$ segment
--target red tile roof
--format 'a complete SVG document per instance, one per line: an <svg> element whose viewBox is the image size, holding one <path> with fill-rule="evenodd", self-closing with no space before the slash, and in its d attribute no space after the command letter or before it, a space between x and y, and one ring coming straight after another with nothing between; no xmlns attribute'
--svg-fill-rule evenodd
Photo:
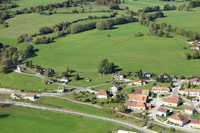
<svg viewBox="0 0 200 133"><path fill-rule="evenodd" d="M180 100L180 98L178 97L171 96L173 97L168 97L164 99L164 102L172 103L176 103L177 104Z"/></svg>
<svg viewBox="0 0 200 133"><path fill-rule="evenodd" d="M37 95L33 94L25 94L25 97L35 97Z"/></svg>
<svg viewBox="0 0 200 133"><path fill-rule="evenodd" d="M200 89L186 89L183 91L195 92L200 92Z"/></svg>
<svg viewBox="0 0 200 133"><path fill-rule="evenodd" d="M176 114L178 115L173 115L169 118L180 121L184 123L186 123L190 120L189 119L180 114Z"/></svg>
<svg viewBox="0 0 200 133"><path fill-rule="evenodd" d="M195 109L191 107L187 106L185 106L185 110L187 110L194 111Z"/></svg>
<svg viewBox="0 0 200 133"><path fill-rule="evenodd" d="M169 110L165 108L159 108L158 111L160 112L167 113Z"/></svg>
<svg viewBox="0 0 200 133"><path fill-rule="evenodd" d="M194 79L190 79L189 82L195 82L200 81L200 78L192 78Z"/></svg>
<svg viewBox="0 0 200 133"><path fill-rule="evenodd" d="M163 90L170 91L170 88L167 86L154 86L153 85L152 90Z"/></svg>
<svg viewBox="0 0 200 133"><path fill-rule="evenodd" d="M198 119L192 119L190 123L193 124L200 124L200 120Z"/></svg>
<svg viewBox="0 0 200 133"><path fill-rule="evenodd" d="M149 96L145 95L140 94L142 95L136 94L130 94L128 95L129 99L129 100L133 100L142 101L146 101L148 97Z"/></svg>
<svg viewBox="0 0 200 133"><path fill-rule="evenodd" d="M149 89L136 89L134 93L135 94L140 94L149 95Z"/></svg>
<svg viewBox="0 0 200 133"><path fill-rule="evenodd" d="M106 95L107 97L107 91L106 90L102 90L102 89L98 91L98 95Z"/></svg>
<svg viewBox="0 0 200 133"><path fill-rule="evenodd" d="M126 101L125 104L127 106L142 107L144 107L145 109L146 106L144 102L138 101Z"/></svg>

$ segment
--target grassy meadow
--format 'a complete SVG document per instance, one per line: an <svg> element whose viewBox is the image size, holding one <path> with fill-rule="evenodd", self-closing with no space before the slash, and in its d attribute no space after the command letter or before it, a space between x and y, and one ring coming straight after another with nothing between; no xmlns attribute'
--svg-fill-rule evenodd
<svg viewBox="0 0 200 133"><path fill-rule="evenodd" d="M75 133L73 132L80 133L105 133L108 131L112 131L117 128L120 127L116 124L115 124L108 122L94 119L77 116L72 115L68 114L64 114L46 111L31 109L19 107L15 107L11 106L11 107L0 108L0 128L2 133L12 133L18 131L22 133L23 132L36 133L34 132L51 133L59 132L66 133Z"/></svg>
<svg viewBox="0 0 200 133"><path fill-rule="evenodd" d="M200 19L200 8L196 8L191 11L176 11L178 10L172 11L168 11L164 12L164 13L166 17L157 19L156 22L157 23L166 22L167 24L171 24L174 28L175 26L177 27L185 29L185 30L189 30L200 33L200 29L199 25Z"/></svg>

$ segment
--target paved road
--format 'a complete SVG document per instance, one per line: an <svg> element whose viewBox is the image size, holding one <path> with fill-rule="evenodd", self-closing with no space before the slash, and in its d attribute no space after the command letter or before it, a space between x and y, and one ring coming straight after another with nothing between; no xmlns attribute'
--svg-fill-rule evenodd
<svg viewBox="0 0 200 133"><path fill-rule="evenodd" d="M128 123L113 119L104 117L97 116L83 113L71 111L61 109L46 107L33 105L28 103L8 101L0 101L0 103L5 104L9 104L11 105L23 107L36 109L45 110L59 112L69 114L77 115L81 116L88 117L96 119L100 119L100 120L112 122L118 124L132 128L136 129L145 133L154 133L153 131L139 127Z"/></svg>

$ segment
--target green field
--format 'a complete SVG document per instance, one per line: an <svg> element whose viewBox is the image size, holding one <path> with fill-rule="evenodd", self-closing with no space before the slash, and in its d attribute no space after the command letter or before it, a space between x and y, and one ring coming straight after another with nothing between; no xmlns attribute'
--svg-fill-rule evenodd
<svg viewBox="0 0 200 133"><path fill-rule="evenodd" d="M194 10L187 12L189 11L168 11L164 12L164 13L166 17L157 19L156 22L157 23L166 22L167 24L171 24L173 27L177 26L175 27L182 28L188 30L189 30L200 33L200 29L199 25L200 19L200 8L197 8L193 9Z"/></svg>
<svg viewBox="0 0 200 133"><path fill-rule="evenodd" d="M56 42L48 45L37 45L36 48L39 49L38 56L32 58L33 62L41 65L46 67L50 67L54 69L58 72L61 72L65 70L67 66L73 69L83 77L89 77L93 79L93 83L97 82L101 82L107 80L104 76L99 76L97 72L97 65L102 59L107 58L113 62L125 71L136 71L143 68L143 71L148 71L156 73L167 72L165 73L173 74L182 75L180 74L187 75L196 74L200 72L198 69L199 61L197 60L186 61L184 58L184 53L188 51L182 48L189 46L186 42L178 37L170 38L166 39L147 35L149 30L145 27L137 23L125 24L127 25L116 26L116 29L103 31L93 30L73 35L69 35L64 38L57 39ZM141 32L145 34L145 36L139 38L133 37L133 33ZM111 37L107 37L107 33L111 35ZM75 84L79 84L80 81ZM111 78L110 76L107 77Z"/></svg>
<svg viewBox="0 0 200 133"><path fill-rule="evenodd" d="M35 132L50 133L60 132L65 133L75 133L73 132L80 133L106 133L107 131L111 131L119 127L118 125L111 123L99 120L77 116L75 116L68 114L63 114L51 112L32 109L23 108L19 107L9 107L7 108L0 108L0 128L2 133L12 133L17 131L22 133L26 132L35 133Z"/></svg>
<svg viewBox="0 0 200 133"><path fill-rule="evenodd" d="M16 73L11 73L9 74L0 74L0 87L4 87L9 88L21 90L24 89L26 91L39 91L39 89L43 90L44 89L57 89L58 86L56 85L45 85L40 78L39 78L32 76L24 75Z"/></svg>

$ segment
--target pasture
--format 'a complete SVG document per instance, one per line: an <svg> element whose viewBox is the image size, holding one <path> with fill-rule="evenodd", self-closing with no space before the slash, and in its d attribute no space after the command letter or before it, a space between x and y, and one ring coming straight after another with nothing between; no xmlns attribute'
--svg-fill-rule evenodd
<svg viewBox="0 0 200 133"><path fill-rule="evenodd" d="M157 23L166 22L167 24L171 24L174 28L175 26L181 28L182 28L186 30L191 30L191 31L200 33L200 29L199 25L200 19L200 8L196 8L191 11L176 11L178 10L172 11L168 11L164 12L164 13L166 17L157 19L156 22Z"/></svg>
<svg viewBox="0 0 200 133"><path fill-rule="evenodd" d="M63 133L75 133L73 132L80 133L104 133L108 131L112 131L120 126L112 123L94 119L77 116L72 115L68 114L64 114L46 111L31 109L19 107L15 107L11 106L11 107L0 108L0 117L1 115L0 124L1 132L4 133L12 133L17 131L22 132L26 132L33 133L37 132L48 133L62 132Z"/></svg>

